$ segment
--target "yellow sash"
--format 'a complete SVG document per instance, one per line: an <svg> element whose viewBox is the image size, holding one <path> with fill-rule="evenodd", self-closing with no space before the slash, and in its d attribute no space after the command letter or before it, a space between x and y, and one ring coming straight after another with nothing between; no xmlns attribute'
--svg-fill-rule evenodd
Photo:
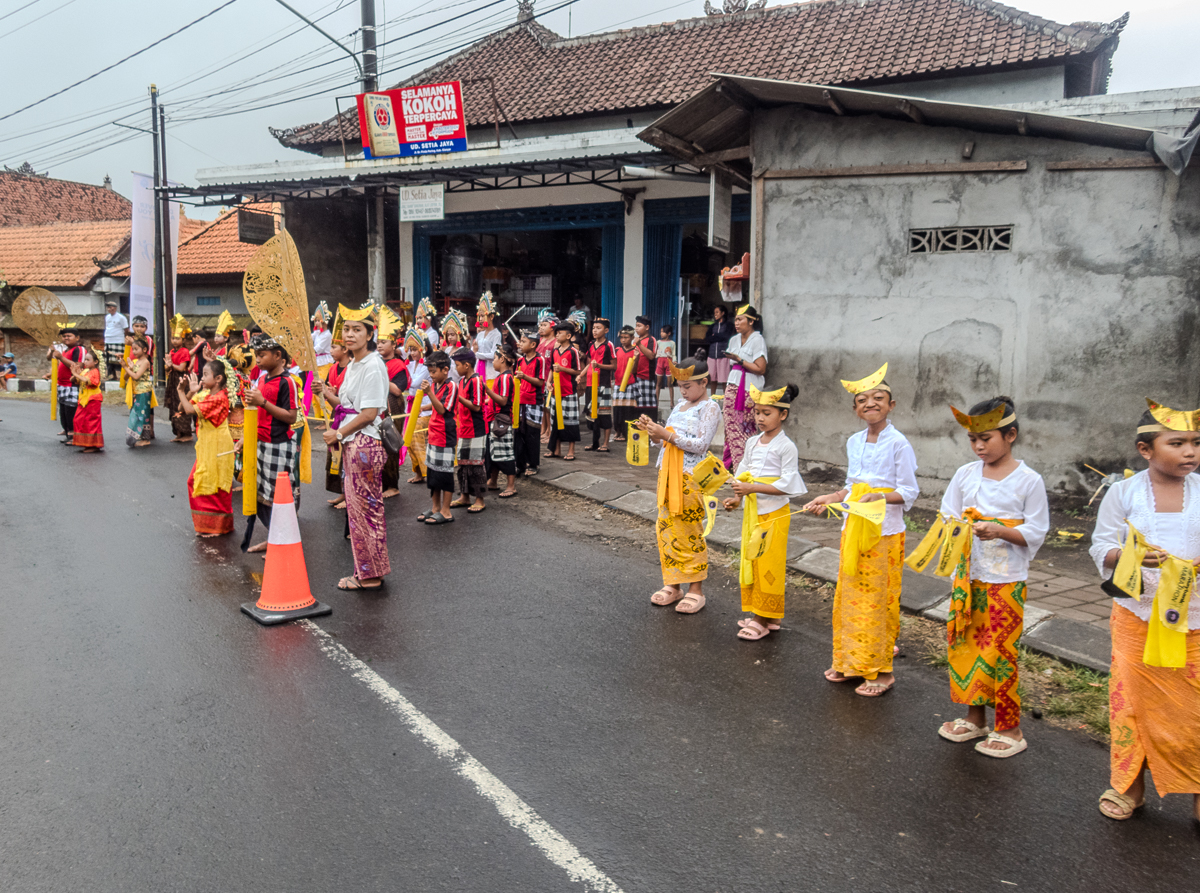
<svg viewBox="0 0 1200 893"><path fill-rule="evenodd" d="M626 459L628 464L635 466L646 466L648 462L648 437L646 432L636 427L636 421L627 421L627 436Z"/></svg>
<svg viewBox="0 0 1200 893"><path fill-rule="evenodd" d="M1188 612L1196 581L1196 569L1192 561L1169 554L1160 564L1160 581L1153 598L1143 661L1146 665L1181 669L1187 665ZM1165 551L1149 544L1141 533L1127 521L1128 533L1113 578L1114 584L1139 602L1142 591L1141 565L1148 550Z"/></svg>
<svg viewBox="0 0 1200 893"><path fill-rule="evenodd" d="M51 420L57 420L58 415L57 404L58 370L59 362L57 358L51 357L51 379L50 377L52 391L51 398Z"/></svg>
<svg viewBox="0 0 1200 893"><path fill-rule="evenodd" d="M403 443L406 448L411 448L416 426L420 413L425 393L424 389L418 389L414 395L413 402L404 428L403 437Z"/></svg>
<svg viewBox="0 0 1200 893"><path fill-rule="evenodd" d="M628 361L620 382L620 390L625 392L635 368L637 359L637 354L630 357Z"/></svg>
<svg viewBox="0 0 1200 893"><path fill-rule="evenodd" d="M101 387L90 385L90 370L85 370L85 379L89 384L81 385L79 391L78 405L81 409L85 407L90 403L92 399L103 399Z"/></svg>
<svg viewBox="0 0 1200 893"><path fill-rule="evenodd" d="M665 505L669 515L680 515L683 511L683 473L684 453L682 449L664 439L663 446L662 466L659 471L657 493L659 505ZM674 433L674 428L665 428L667 433Z"/></svg>
<svg viewBox="0 0 1200 893"><path fill-rule="evenodd" d="M521 393L521 383L514 375L512 382L513 386L512 403L512 427L515 431L520 425Z"/></svg>
<svg viewBox="0 0 1200 893"><path fill-rule="evenodd" d="M590 418L595 421L598 417L598 401L599 379L599 371L593 367L591 375L591 381Z"/></svg>
<svg viewBox="0 0 1200 893"><path fill-rule="evenodd" d="M753 582L753 562L764 555L769 547L768 541L774 526L761 527L758 522L757 493L752 492L743 496L743 515L739 579L742 586L751 586ZM754 478L748 471L737 475L737 481L771 484L779 480L778 476Z"/></svg>
<svg viewBox="0 0 1200 893"><path fill-rule="evenodd" d="M244 408L243 431L243 515L248 516L257 514L257 460L258 408L248 405Z"/></svg>
<svg viewBox="0 0 1200 893"><path fill-rule="evenodd" d="M870 493L892 493L894 488L872 488L864 482L854 483L844 503L830 505L831 510L845 512L846 517L840 559L840 572L849 575L857 573L860 557L878 543L882 535L881 531L882 515L879 521L873 521L874 513L879 511L868 504L851 508L850 506L860 502L862 497ZM867 508L871 514L864 516L862 508Z"/></svg>
<svg viewBox="0 0 1200 893"><path fill-rule="evenodd" d="M561 388L561 375L556 371L551 371L554 378L553 384L554 396L556 429L562 431L565 427L563 416L563 410Z"/></svg>

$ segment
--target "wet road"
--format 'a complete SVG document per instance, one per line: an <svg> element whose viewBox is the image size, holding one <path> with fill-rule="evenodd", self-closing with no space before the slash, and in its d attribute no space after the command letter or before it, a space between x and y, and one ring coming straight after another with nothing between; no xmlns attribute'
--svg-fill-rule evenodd
<svg viewBox="0 0 1200 893"><path fill-rule="evenodd" d="M783 633L755 645L732 638L737 601L728 582L712 589L708 610L689 619L648 606L657 568L650 553L621 554L505 507L432 530L409 520L426 504L415 486L388 504L394 570L387 595L342 593L332 587L350 563L340 515L326 509L320 486L304 486L300 523L314 592L335 609L313 627L262 628L238 611L263 561L239 553L233 538L204 542L193 537L184 487L192 449L163 443L136 453L124 448L122 416L105 413L106 454L85 456L57 444L47 405L0 400L0 598L0 888L9 891L562 891L589 889L563 868L563 843L580 853L591 889L646 891L1194 890L1200 888L1200 840L1184 798L1150 799L1143 817L1120 825L1101 818L1094 804L1107 779L1107 751L1079 735L1030 723L1031 751L1011 761L988 760L934 736L939 716L951 714L942 674L903 662L896 691L880 700L863 699L820 678L828 658L827 629L801 610ZM412 728L429 721L464 748L503 790L463 777L464 755L440 753ZM543 822L503 813L507 789ZM523 826L562 835L537 847Z"/></svg>

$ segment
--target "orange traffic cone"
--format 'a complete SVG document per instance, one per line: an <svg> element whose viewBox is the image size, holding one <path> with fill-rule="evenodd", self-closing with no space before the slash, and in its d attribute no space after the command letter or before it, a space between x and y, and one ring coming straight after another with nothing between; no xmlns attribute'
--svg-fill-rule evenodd
<svg viewBox="0 0 1200 893"><path fill-rule="evenodd" d="M246 602L241 605L241 610L262 624L273 625L296 619L331 614L333 608L317 601L311 594L289 476L286 471L278 474L271 517L261 593L257 603Z"/></svg>

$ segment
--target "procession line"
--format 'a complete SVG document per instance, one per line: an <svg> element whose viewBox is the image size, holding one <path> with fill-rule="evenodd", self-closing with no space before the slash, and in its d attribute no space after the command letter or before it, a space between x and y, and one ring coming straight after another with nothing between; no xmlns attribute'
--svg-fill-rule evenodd
<svg viewBox="0 0 1200 893"><path fill-rule="evenodd" d="M489 800L508 824L527 835L536 848L553 863L563 869L571 879L598 893L622 893L621 888L519 797L435 723L366 664L333 639L325 630L308 620L300 620L300 624L317 637L321 650L336 663L351 673L352 677L363 683L385 703L417 737L430 747L438 757L452 762L455 773L472 783L480 795Z"/></svg>

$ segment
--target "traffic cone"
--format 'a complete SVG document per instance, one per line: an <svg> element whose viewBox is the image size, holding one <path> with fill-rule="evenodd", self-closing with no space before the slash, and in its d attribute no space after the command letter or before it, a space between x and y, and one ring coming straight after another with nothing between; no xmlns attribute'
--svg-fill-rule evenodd
<svg viewBox="0 0 1200 893"><path fill-rule="evenodd" d="M264 625L273 625L292 620L330 614L333 608L317 601L311 594L289 476L286 471L278 474L271 517L261 593L257 603L246 602L241 605L241 610Z"/></svg>

